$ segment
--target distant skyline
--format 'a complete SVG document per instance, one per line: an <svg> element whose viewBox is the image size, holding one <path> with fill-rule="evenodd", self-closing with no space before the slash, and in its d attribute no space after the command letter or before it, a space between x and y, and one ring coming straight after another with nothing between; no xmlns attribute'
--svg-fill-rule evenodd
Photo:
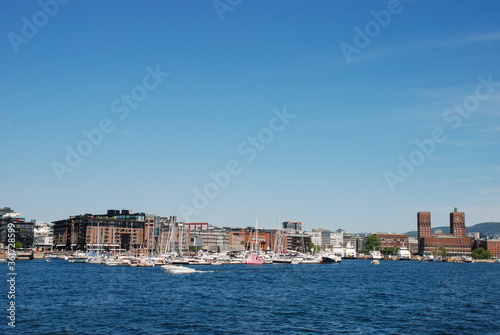
<svg viewBox="0 0 500 335"><path fill-rule="evenodd" d="M302 221L305 228L343 229L349 232L404 232L416 229L416 212L431 211L433 226L445 226L454 207L465 213L467 227L482 222L500 221L500 16L499 1L466 2L378 1L314 1L170 2L70 1L44 0L0 3L0 89L3 95L0 102L2 161L0 168L0 207L9 206L29 220L53 221L84 213L105 213L107 209L127 209L165 216L176 215L180 221L205 222L217 226L245 227L255 225L270 228L285 220Z"/></svg>

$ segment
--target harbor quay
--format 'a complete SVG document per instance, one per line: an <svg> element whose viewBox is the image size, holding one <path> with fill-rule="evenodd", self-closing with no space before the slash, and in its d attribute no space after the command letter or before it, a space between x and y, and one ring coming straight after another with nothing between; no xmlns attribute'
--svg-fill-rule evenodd
<svg viewBox="0 0 500 335"><path fill-rule="evenodd" d="M450 214L449 233L431 230L431 212L417 212L417 236L409 234L377 233L352 234L340 229L333 231L320 228L304 231L302 221L283 221L278 228L262 228L254 227L238 228L213 226L207 222L179 222L176 216L165 217L147 213L110 209L104 214L90 214L76 215L49 223L29 221L8 207L2 207L0 211L1 224L0 235L2 243L0 258L6 258L6 247L9 242L9 232L15 235L16 260L63 258L73 262L106 263L109 259L114 266L117 261L119 265L170 264L199 265L246 264L249 255L255 255L262 264L296 264L339 263L344 259L408 260L457 262L494 261L500 258L500 241L497 236L482 238L479 233L470 233L466 237L465 214L455 209ZM475 249L485 253L473 253Z"/></svg>

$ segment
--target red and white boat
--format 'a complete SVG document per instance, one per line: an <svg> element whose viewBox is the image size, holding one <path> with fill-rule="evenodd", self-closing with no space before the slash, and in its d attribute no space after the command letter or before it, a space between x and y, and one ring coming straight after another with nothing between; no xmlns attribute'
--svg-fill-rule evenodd
<svg viewBox="0 0 500 335"><path fill-rule="evenodd" d="M251 250L249 254L247 255L246 260L246 264L249 265L262 265L265 263L265 259L262 257L258 256L259 251L258 244L258 218L256 222L255 237L255 243L256 247L254 252L253 243L251 245Z"/></svg>

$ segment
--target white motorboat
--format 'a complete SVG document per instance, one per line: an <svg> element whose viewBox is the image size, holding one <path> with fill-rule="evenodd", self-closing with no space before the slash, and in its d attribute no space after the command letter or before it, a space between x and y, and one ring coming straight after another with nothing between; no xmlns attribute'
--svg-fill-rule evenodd
<svg viewBox="0 0 500 335"><path fill-rule="evenodd" d="M69 258L68 262L75 263L84 263L88 262L88 258L84 257L72 257L74 258Z"/></svg>
<svg viewBox="0 0 500 335"><path fill-rule="evenodd" d="M383 257L382 256L379 250L374 250L370 252L371 256L373 260L379 260Z"/></svg>
<svg viewBox="0 0 500 335"><path fill-rule="evenodd" d="M161 265L162 269L170 273L178 274L187 273L195 273L196 271L195 269L187 267L175 265Z"/></svg>
<svg viewBox="0 0 500 335"><path fill-rule="evenodd" d="M155 266L155 264L153 260L148 258L142 258L144 259L140 259L138 263L138 266L143 267L151 267Z"/></svg>
<svg viewBox="0 0 500 335"><path fill-rule="evenodd" d="M272 258L273 264L289 264L293 261L292 260L291 258L284 255L276 255Z"/></svg>
<svg viewBox="0 0 500 335"><path fill-rule="evenodd" d="M110 258L112 259L108 259L105 264L109 266L116 266L120 265L120 261L119 261L116 259Z"/></svg>
<svg viewBox="0 0 500 335"><path fill-rule="evenodd" d="M378 265L380 265L380 261L377 259L373 259L375 260L372 260L371 264Z"/></svg>
<svg viewBox="0 0 500 335"><path fill-rule="evenodd" d="M88 263L93 264L101 264L105 263L104 259L99 257L93 257L88 260Z"/></svg>

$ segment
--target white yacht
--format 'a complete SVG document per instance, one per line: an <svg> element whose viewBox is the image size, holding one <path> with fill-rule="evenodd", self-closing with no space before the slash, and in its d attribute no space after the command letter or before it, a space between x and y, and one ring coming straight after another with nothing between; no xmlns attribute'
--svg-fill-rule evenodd
<svg viewBox="0 0 500 335"><path fill-rule="evenodd" d="M398 252L397 255L398 260L411 260L411 254L407 247L401 247Z"/></svg>

